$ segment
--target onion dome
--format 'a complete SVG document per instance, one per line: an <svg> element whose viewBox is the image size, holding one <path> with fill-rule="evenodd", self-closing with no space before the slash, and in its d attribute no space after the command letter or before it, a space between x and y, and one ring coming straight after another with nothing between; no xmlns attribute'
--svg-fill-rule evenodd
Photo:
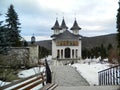
<svg viewBox="0 0 120 90"><path fill-rule="evenodd" d="M71 30L81 30L81 29L78 25L76 19L75 20L73 26L72 25Z"/></svg>
<svg viewBox="0 0 120 90"><path fill-rule="evenodd" d="M34 34L31 38L31 44L34 44L35 42L35 38Z"/></svg>
<svg viewBox="0 0 120 90"><path fill-rule="evenodd" d="M60 30L60 28L57 18L56 21L54 25L51 29L54 30Z"/></svg>
<svg viewBox="0 0 120 90"><path fill-rule="evenodd" d="M61 28L64 29L68 29L68 27L66 25L64 18L63 19L61 24Z"/></svg>

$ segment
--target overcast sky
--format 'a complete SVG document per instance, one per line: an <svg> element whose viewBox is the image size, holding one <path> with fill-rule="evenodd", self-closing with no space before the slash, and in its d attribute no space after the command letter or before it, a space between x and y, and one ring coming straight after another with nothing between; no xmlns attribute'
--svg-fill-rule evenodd
<svg viewBox="0 0 120 90"><path fill-rule="evenodd" d="M5 13L7 13L8 8L12 3L14 6L14 8L18 15L20 23L21 23L21 36L28 40L30 40L30 37L34 34L37 38L37 40L43 40L50 39L50 37L53 33L53 30L52 32L51 28L54 24L57 16L60 25L63 18L64 17L66 24L69 28L69 30L72 26L75 19L76 18L79 25L82 29L81 31L80 29L80 34L83 36L91 37L92 36L104 35L107 34L116 33L116 20L117 10L119 6L118 3L119 0L0 0L0 13L3 15L1 16L0 17L0 21L3 20L5 20Z"/></svg>

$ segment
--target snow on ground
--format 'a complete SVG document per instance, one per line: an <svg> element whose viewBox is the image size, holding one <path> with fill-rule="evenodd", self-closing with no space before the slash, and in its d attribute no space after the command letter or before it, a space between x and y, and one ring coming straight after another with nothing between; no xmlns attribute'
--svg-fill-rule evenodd
<svg viewBox="0 0 120 90"><path fill-rule="evenodd" d="M35 68L31 68L27 70L23 70L18 73L18 77L20 78L24 78L34 75L38 73L43 72L45 71L45 67L33 67Z"/></svg>
<svg viewBox="0 0 120 90"><path fill-rule="evenodd" d="M11 82L4 82L0 80L0 86L3 86L9 84Z"/></svg>
<svg viewBox="0 0 120 90"><path fill-rule="evenodd" d="M26 78L30 76L34 75L41 72L45 72L45 67L33 67L35 68L26 69L28 70L23 70L18 73L18 77L21 78ZM0 80L0 86L3 86L8 84L12 82L4 82Z"/></svg>
<svg viewBox="0 0 120 90"><path fill-rule="evenodd" d="M21 78L26 78L32 75L34 75L41 72L45 72L45 67L33 67L35 68L26 69L28 70L23 70L18 73L18 77ZM0 86L3 86L10 83L11 82L4 82L0 80ZM48 57L42 59L40 59L44 61L46 58L49 62L52 58L52 57L50 54Z"/></svg>
<svg viewBox="0 0 120 90"><path fill-rule="evenodd" d="M20 78L24 78L28 77L32 75L36 75L34 74L39 73L45 71L45 67L39 67L41 68L37 67L33 67L35 68L26 69L28 70L23 70L18 73L18 77ZM52 60L52 56L50 54L48 57L40 59L43 61L46 59L49 61Z"/></svg>
<svg viewBox="0 0 120 90"><path fill-rule="evenodd" d="M91 59L93 60L89 59L83 60L79 63L73 64L72 67L75 67L80 74L88 81L90 85L98 85L98 72L102 70L106 69L110 67L110 64L106 62L102 62L102 63L99 62L99 58L97 59ZM104 60L107 61L107 59Z"/></svg>
<svg viewBox="0 0 120 90"><path fill-rule="evenodd" d="M49 60L52 60L52 56L50 55L47 56L47 57L41 59L43 62L46 58L49 62Z"/></svg>

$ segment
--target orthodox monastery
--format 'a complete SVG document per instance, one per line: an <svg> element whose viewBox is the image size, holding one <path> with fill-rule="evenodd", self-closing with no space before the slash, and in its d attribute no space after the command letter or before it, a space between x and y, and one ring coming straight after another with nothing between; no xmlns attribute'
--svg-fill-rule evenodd
<svg viewBox="0 0 120 90"><path fill-rule="evenodd" d="M54 33L51 37L52 37L52 58L59 61L65 61L65 60L74 62L76 60L80 60L81 58L81 38L79 34L79 30L81 30L81 29L78 24L76 18L75 20L72 27L71 27L69 31L68 28L69 27L67 27L64 19L64 17L60 26L59 23L57 19L56 20L55 24L54 25L51 29L52 29Z"/></svg>

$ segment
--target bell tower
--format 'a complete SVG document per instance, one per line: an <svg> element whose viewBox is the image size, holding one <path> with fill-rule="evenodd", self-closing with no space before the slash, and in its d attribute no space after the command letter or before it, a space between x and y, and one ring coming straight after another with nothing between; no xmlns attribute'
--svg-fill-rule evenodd
<svg viewBox="0 0 120 90"><path fill-rule="evenodd" d="M61 29L58 22L58 19L56 17L56 21L54 25L51 29L54 30L54 35L58 35L59 34Z"/></svg>
<svg viewBox="0 0 120 90"><path fill-rule="evenodd" d="M31 38L31 44L34 44L35 42L35 37L33 33L33 36Z"/></svg>
<svg viewBox="0 0 120 90"><path fill-rule="evenodd" d="M62 32L66 31L68 28L66 25L64 18L64 16L61 24L61 26Z"/></svg>
<svg viewBox="0 0 120 90"><path fill-rule="evenodd" d="M70 30L74 31L73 32L73 34L78 35L79 34L79 30L81 30L81 28L79 27L77 22L75 18L75 20L74 23Z"/></svg>

